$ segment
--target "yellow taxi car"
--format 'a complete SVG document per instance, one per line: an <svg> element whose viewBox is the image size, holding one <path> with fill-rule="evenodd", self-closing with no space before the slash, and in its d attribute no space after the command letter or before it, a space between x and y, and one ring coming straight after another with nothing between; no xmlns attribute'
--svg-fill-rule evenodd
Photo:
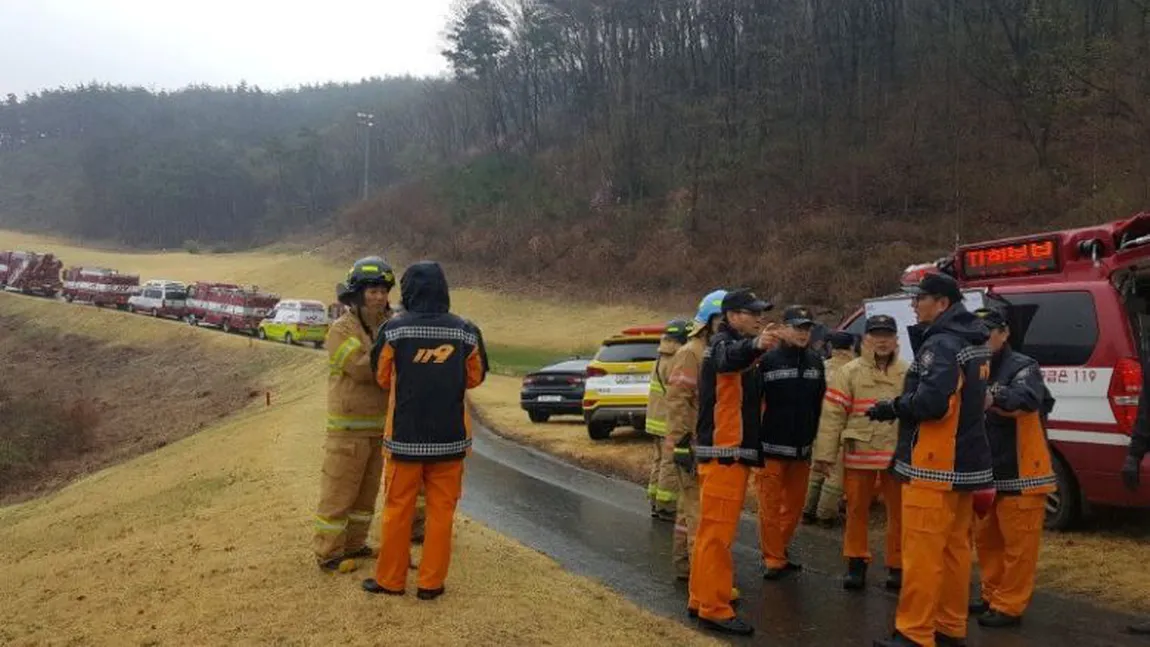
<svg viewBox="0 0 1150 647"><path fill-rule="evenodd" d="M617 426L630 426L639 431L644 430L651 375L658 357L658 347L665 329L662 325L629 328L605 340L587 368L583 406L583 412L589 435L594 440L606 439Z"/></svg>

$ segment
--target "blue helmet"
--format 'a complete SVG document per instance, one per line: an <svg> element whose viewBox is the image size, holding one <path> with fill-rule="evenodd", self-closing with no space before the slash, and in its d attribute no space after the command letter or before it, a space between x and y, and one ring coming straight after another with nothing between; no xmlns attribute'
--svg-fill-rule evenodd
<svg viewBox="0 0 1150 647"><path fill-rule="evenodd" d="M721 315L723 299L727 294L726 290L720 289L712 292L706 295L699 304L697 312L694 318L695 328L705 327L709 325L712 317Z"/></svg>

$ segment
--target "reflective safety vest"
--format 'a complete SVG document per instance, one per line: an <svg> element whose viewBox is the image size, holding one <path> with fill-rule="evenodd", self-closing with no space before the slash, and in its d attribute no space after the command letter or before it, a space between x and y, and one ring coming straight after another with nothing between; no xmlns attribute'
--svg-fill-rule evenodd
<svg viewBox="0 0 1150 647"><path fill-rule="evenodd" d="M865 349L862 356L849 362L834 372L829 381L823 402L818 435L813 454L815 460L834 464L838 461L841 446L844 467L848 469L867 470L885 470L891 465L897 442L897 429L894 423L873 421L866 417L866 412L879 401L893 399L902 393L908 364L899 358L896 352L892 362L885 371L878 369L873 352Z"/></svg>

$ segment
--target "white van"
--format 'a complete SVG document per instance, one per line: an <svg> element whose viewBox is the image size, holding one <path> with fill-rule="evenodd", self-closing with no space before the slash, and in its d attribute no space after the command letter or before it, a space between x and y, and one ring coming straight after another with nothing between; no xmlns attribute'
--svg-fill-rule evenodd
<svg viewBox="0 0 1150 647"><path fill-rule="evenodd" d="M138 312L148 314L154 317L170 317L182 320L186 313L187 287L182 281L162 280L149 280L139 287L137 292L128 299L127 308L129 312Z"/></svg>

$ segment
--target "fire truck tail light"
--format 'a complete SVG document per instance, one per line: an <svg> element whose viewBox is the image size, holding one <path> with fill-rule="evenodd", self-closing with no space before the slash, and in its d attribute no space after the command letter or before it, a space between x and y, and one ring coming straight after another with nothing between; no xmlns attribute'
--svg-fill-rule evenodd
<svg viewBox="0 0 1150 647"><path fill-rule="evenodd" d="M1108 397L1114 415L1120 430L1127 435L1132 433L1137 415L1138 404L1143 386L1143 376L1141 366L1137 359L1131 358L1123 358L1116 363L1114 372L1108 390Z"/></svg>

